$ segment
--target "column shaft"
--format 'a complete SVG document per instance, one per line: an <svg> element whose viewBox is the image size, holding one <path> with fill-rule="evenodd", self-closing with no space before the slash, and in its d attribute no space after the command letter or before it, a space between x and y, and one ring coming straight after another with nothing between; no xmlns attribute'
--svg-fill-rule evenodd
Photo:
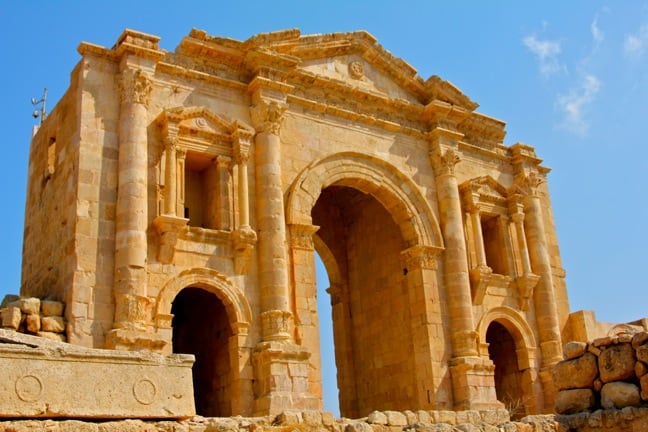
<svg viewBox="0 0 648 432"><path fill-rule="evenodd" d="M472 301L467 256L459 191L456 177L451 173L439 173L436 178L437 190L441 220L441 226L445 241L445 273L446 291L448 295L452 332L453 357L457 357L477 355L472 314Z"/></svg>
<svg viewBox="0 0 648 432"><path fill-rule="evenodd" d="M547 246L545 229L542 214L542 207L539 197L533 193L525 197L525 206L527 230L531 264L534 272L541 277L534 293L535 306L539 332L542 355L542 362L544 367L550 366L562 360L561 349L561 339L556 306L550 257Z"/></svg>
<svg viewBox="0 0 648 432"><path fill-rule="evenodd" d="M167 144L166 166L165 173L165 188L166 192L164 209L166 214L170 216L176 216L177 198L177 168L176 145L175 141L172 139L168 139Z"/></svg>
<svg viewBox="0 0 648 432"><path fill-rule="evenodd" d="M482 230L480 213L478 208L473 208L470 213L471 217L471 221L473 226L473 230L474 244L477 260L477 266L482 267L487 266L486 256Z"/></svg>

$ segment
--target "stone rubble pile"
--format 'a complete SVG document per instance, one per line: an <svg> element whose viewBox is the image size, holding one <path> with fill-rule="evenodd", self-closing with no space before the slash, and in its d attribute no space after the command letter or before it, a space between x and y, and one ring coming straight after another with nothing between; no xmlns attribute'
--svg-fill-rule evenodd
<svg viewBox="0 0 648 432"><path fill-rule="evenodd" d="M560 414L570 414L600 409L618 409L648 405L648 332L640 332L634 334L626 333L615 336L596 339L590 343L580 342L568 342L564 348L565 360L557 364L553 371L554 385L558 391L555 402L556 411Z"/></svg>
<svg viewBox="0 0 648 432"><path fill-rule="evenodd" d="M33 297L25 298L10 295L5 297L0 307L0 319L2 328L12 329L18 332L30 334L58 341L66 342L66 322L63 316L64 310L64 303L50 300L42 300Z"/></svg>
<svg viewBox="0 0 648 432"><path fill-rule="evenodd" d="M156 421L134 420L106 421L52 420L16 420L4 422L0 421L0 432L24 432L33 431L64 432L80 431L89 432L271 432L517 432L554 431L567 432L556 420L553 415L529 416L517 422L510 421L507 410L473 411L376 411L361 419L337 419L329 412L311 411L287 411L275 416L256 417L206 418L198 416L183 421Z"/></svg>

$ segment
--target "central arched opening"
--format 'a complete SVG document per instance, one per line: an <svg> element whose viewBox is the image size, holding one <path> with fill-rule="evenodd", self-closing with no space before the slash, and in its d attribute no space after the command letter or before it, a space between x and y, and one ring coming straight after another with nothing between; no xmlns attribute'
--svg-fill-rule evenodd
<svg viewBox="0 0 648 432"><path fill-rule="evenodd" d="M493 321L489 326L486 333L486 341L488 345L489 356L495 365L495 386L497 398L500 402L504 403L513 418L520 419L525 413L525 407L526 403L522 387L522 375L519 368L516 350L516 345L513 337L506 327L497 321Z"/></svg>
<svg viewBox="0 0 648 432"><path fill-rule="evenodd" d="M204 289L197 287L187 287L180 291L174 300L171 308L173 333L172 340L174 353L193 354L196 358L192 371L196 409L198 415L213 417L232 416L230 387L231 381L229 341L232 334L226 310L221 300L214 294Z"/></svg>
<svg viewBox="0 0 648 432"><path fill-rule="evenodd" d="M414 382L412 371L415 367L411 351L412 341L407 285L399 255L406 247L399 227L385 207L373 196L351 187L334 185L324 188L312 210L313 224L320 227L316 234L315 248L322 258L330 280L330 289L340 411L342 416L355 418L363 416L374 410L387 409L406 409L412 406Z"/></svg>

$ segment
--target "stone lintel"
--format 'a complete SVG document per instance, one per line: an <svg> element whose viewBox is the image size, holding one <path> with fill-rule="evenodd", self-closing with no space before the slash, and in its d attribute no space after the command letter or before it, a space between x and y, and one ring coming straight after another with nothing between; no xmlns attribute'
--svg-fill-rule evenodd
<svg viewBox="0 0 648 432"><path fill-rule="evenodd" d="M80 347L0 329L0 363L2 367L3 378L0 382L0 418L187 418L195 415L191 369L194 362L194 356L178 354L166 356L150 353L104 350Z"/></svg>

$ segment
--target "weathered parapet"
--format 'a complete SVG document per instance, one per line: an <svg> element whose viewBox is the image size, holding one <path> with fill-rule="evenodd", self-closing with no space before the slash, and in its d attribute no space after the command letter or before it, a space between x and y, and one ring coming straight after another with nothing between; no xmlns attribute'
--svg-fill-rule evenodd
<svg viewBox="0 0 648 432"><path fill-rule="evenodd" d="M65 307L62 302L47 300L31 297L28 298L10 295L5 297L0 308L0 323L2 328L14 330L23 333L30 334L58 341L67 342L66 331L66 322L63 315Z"/></svg>
<svg viewBox="0 0 648 432"><path fill-rule="evenodd" d="M630 407L648 406L648 332L626 333L616 336L596 339L590 343L580 342L571 342L566 344L564 350L566 359L555 366L553 373L554 385L559 392L556 398L556 411L561 414L569 414L592 411L600 408L607 409L622 409Z"/></svg>
<svg viewBox="0 0 648 432"><path fill-rule="evenodd" d="M32 420L0 422L0 431L25 432L37 431L60 432L84 431L91 432L122 432L126 431L172 432L438 432L493 432L568 431L550 415L527 417L518 422L510 422L508 413L504 410L480 411L405 411L401 412L393 411L374 412L365 418L353 420L347 419L335 419L331 413L318 411L287 411L275 416L247 418L242 417L226 418L210 418L196 417L181 421L155 421L129 420L105 422L85 422L74 420L48 421L36 421Z"/></svg>
<svg viewBox="0 0 648 432"><path fill-rule="evenodd" d="M171 418L176 419L189 418L195 415L191 369L195 359L192 355L176 354L167 356L151 353L87 348L24 334L0 328L0 418L82 418L86 419Z"/></svg>

